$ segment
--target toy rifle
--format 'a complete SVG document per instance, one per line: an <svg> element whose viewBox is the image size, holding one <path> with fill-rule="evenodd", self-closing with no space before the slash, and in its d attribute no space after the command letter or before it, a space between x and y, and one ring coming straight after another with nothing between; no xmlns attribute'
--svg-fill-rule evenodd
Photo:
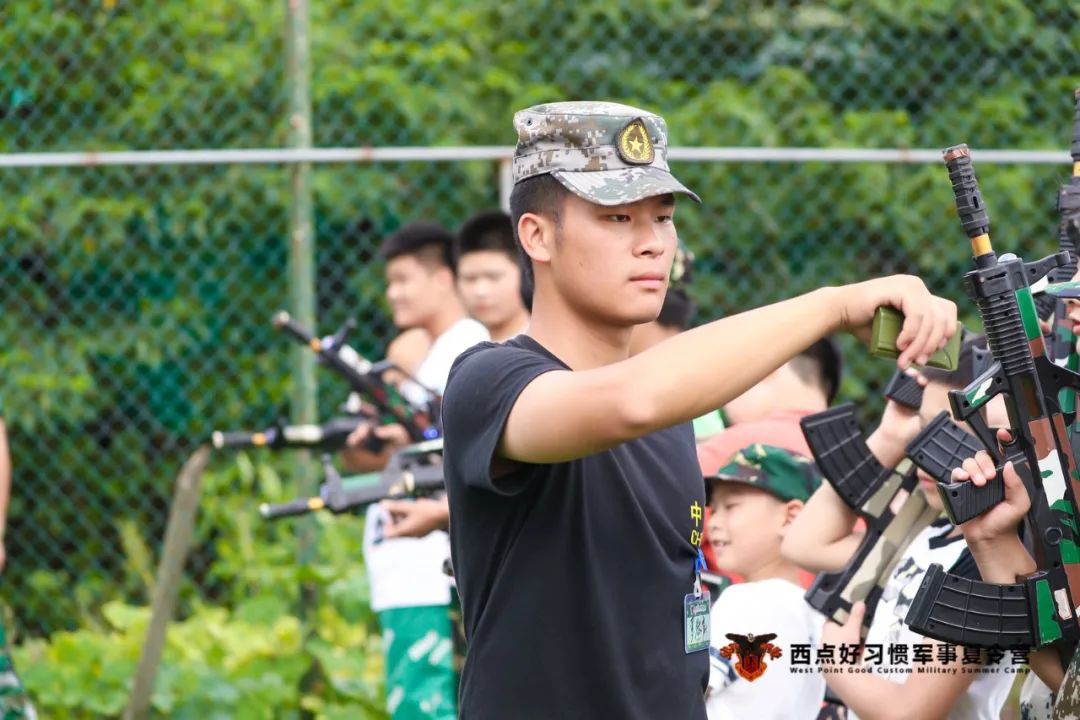
<svg viewBox="0 0 1080 720"><path fill-rule="evenodd" d="M904 459L894 468L886 468L871 454L850 403L803 418L801 425L808 444L823 475L844 502L866 522L867 530L862 542L845 567L839 571L819 573L806 594L807 603L839 624L845 622L854 603L863 600L867 607L860 634L865 638L886 582L907 546L938 515L917 487L918 481L911 459ZM921 406L922 387L908 375L897 371L886 387L886 396L912 409ZM939 437L948 427L938 422L923 430L914 442L946 448L953 443L950 437ZM946 476L969 455L960 450L950 459L937 452L933 458L940 464L931 474L935 477Z"/></svg>
<svg viewBox="0 0 1080 720"><path fill-rule="evenodd" d="M334 452L344 448L349 435L361 425L371 420L362 416L337 418L321 425L312 424L296 425L277 424L264 430L255 432L241 431L214 431L211 436L211 444L215 449L234 448L266 448L275 450L293 448L303 448L320 450L326 452ZM382 441L370 433L368 439L379 440L380 447L369 447L374 453L381 450Z"/></svg>
<svg viewBox="0 0 1080 720"><path fill-rule="evenodd" d="M1080 88L1074 93L1076 101L1070 151L1073 164L1072 176L1069 182L1061 186L1057 199L1057 208L1060 215L1058 238L1060 250L1067 251L1073 256L1069 263L1051 270L1046 279L1051 285L1071 281L1077 270L1077 252L1080 245ZM1047 318L1052 312L1051 331L1047 339L1047 352L1055 364L1073 371L1080 369L1080 358L1076 350L1077 337L1073 330L1073 324L1067 317L1066 303L1052 292L1042 292L1035 296L1040 318ZM1068 420L1076 411L1076 395L1071 391L1066 390L1059 396L1058 401Z"/></svg>
<svg viewBox="0 0 1080 720"><path fill-rule="evenodd" d="M929 567L905 622L916 632L948 643L973 647L1009 647L1040 648L1054 643L1066 664L1080 635L1073 598L1080 598L1080 552L1076 540L1076 496L1080 482L1058 400L1062 390L1080 388L1080 376L1056 365L1048 358L1030 286L1054 269L1072 260L1066 251L1029 264L1009 253L998 258L991 245L988 216L981 197L966 144L946 149L944 157L952 182L958 214L972 245L975 269L965 275L967 290L977 304L995 362L967 388L949 392L954 417L968 424L987 447L999 471L984 487L962 482L944 497L951 516L960 523L993 506L1005 496L1001 470L1005 461L1012 461L1032 500L1027 520L1032 531L1037 572L1014 584L993 584L951 576L938 563ZM980 411L996 395L1005 396L1013 442L1000 450Z"/></svg>
<svg viewBox="0 0 1080 720"><path fill-rule="evenodd" d="M318 496L299 499L280 504L262 504L258 510L264 519L272 520L300 515L325 509L335 514L358 511L382 500L430 495L444 489L443 470L441 464L442 439L437 439L404 447L392 456L386 468L381 472L364 474L343 480L333 465L329 454L323 456L325 479Z"/></svg>
<svg viewBox="0 0 1080 720"><path fill-rule="evenodd" d="M393 386L383 378L383 374L394 367L388 363L369 363L344 341L354 325L348 323L332 336L321 339L295 322L286 311L281 311L274 316L273 322L276 328L285 332L313 351L324 365L346 379L354 391L370 399L387 422L400 423L414 442L438 438L441 433L434 420L437 415L437 408L417 408L408 403Z"/></svg>

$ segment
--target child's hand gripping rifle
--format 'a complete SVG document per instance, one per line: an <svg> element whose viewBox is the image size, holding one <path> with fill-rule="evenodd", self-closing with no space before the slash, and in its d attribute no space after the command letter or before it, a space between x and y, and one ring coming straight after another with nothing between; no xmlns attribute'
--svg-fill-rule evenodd
<svg viewBox="0 0 1080 720"><path fill-rule="evenodd" d="M211 444L215 449L234 448L266 448L276 450L294 448L302 448L319 450L325 452L336 452L345 447L348 436L361 425L371 420L362 416L337 418L321 425L293 425L277 424L264 430L255 432L239 431L214 431L211 436ZM380 448L373 448L377 453Z"/></svg>
<svg viewBox="0 0 1080 720"><path fill-rule="evenodd" d="M1028 519L1033 535L1037 571L1017 584L1005 585L979 582L951 576L939 565L930 566L905 621L915 632L949 643L974 647L1041 647L1055 643L1066 662L1080 636L1073 598L1080 599L1080 549L1077 545L1075 498L1080 482L1057 398L1062 390L1080 388L1080 375L1054 365L1047 356L1030 287L1054 268L1070 262L1069 252L1061 252L1032 264L1009 254L997 257L990 242L988 219L965 144L944 151L959 215L972 244L976 268L965 276L967 287L980 312L995 362L966 389L949 392L955 418L969 423L999 465L996 477L982 487L962 482L943 496L954 520L962 523L1004 499L1002 465L1011 460L1032 499ZM997 394L1005 396L1013 442L1001 451L979 411Z"/></svg>
<svg viewBox="0 0 1080 720"><path fill-rule="evenodd" d="M1060 250L1067 251L1072 255L1072 261L1051 271L1046 278L1051 285L1070 282L1077 271L1077 252L1080 247L1080 88L1075 93L1076 101L1070 151L1073 163L1073 168L1071 180L1060 188L1057 199L1057 206L1060 216L1058 236ZM1057 293L1045 291L1035 296L1040 318L1046 318L1052 314L1051 331L1047 339L1047 352L1055 364L1073 371L1080 369L1080 356L1076 351L1077 336L1073 331L1073 323L1067 317L1068 311L1065 303ZM1058 400L1068 423L1076 411L1076 395L1070 391L1063 391Z"/></svg>
<svg viewBox="0 0 1080 720"><path fill-rule="evenodd" d="M937 516L917 487L918 482L911 460L905 459L893 469L884 467L872 454L855 419L853 405L846 404L804 418L801 422L802 429L820 470L842 500L865 521L867 528L863 541L845 567L837 572L820 572L806 594L807 603L839 624L846 622L853 604L862 600L867 605L860 635L865 638L886 582L907 546ZM937 451L933 457L941 465L932 475L947 474L973 454L974 439L953 425L959 435L947 435L948 427L939 419L918 435L912 445L931 445L936 449L953 448L951 457ZM887 397L913 410L921 406L922 388L911 376L897 372L884 390ZM958 437L969 444L962 449L954 448Z"/></svg>
<svg viewBox="0 0 1080 720"><path fill-rule="evenodd" d="M317 497L303 498L280 504L262 504L258 510L264 519L272 520L300 515L316 511L327 510L335 514L359 511L382 500L431 495L445 488L441 462L442 440L437 439L405 447L394 454L386 468L378 473L370 473L343 479L334 467L329 455L323 455L325 480Z"/></svg>
<svg viewBox="0 0 1080 720"><path fill-rule="evenodd" d="M346 379L354 391L370 399L386 421L401 424L414 442L435 439L441 434L433 419L438 415L437 407L417 408L405 401L394 387L383 378L383 373L394 366L385 363L373 364L366 361L344 341L353 325L347 324L332 337L321 339L295 322L284 310L275 315L273 322L277 329L284 331L315 352L323 364Z"/></svg>

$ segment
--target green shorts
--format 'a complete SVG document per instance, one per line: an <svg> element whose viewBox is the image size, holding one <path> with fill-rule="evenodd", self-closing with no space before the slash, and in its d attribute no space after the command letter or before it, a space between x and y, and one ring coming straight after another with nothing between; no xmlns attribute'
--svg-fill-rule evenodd
<svg viewBox="0 0 1080 720"><path fill-rule="evenodd" d="M387 680L387 706L393 720L455 720L457 713L458 676L454 668L454 639L449 605L396 608L380 612L379 617L382 628Z"/></svg>

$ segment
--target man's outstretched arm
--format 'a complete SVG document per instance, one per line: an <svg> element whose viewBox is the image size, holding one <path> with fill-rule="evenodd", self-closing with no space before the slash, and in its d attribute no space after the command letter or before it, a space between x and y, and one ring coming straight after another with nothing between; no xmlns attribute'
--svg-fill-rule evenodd
<svg viewBox="0 0 1080 720"><path fill-rule="evenodd" d="M626 360L603 367L580 372L547 372L530 382L516 400L503 431L498 453L502 458L529 463L555 463L584 456L693 418L724 405L821 337L844 329L866 339L874 313L879 306L893 306L905 314L905 324L896 344L902 352L897 361L902 369L917 361L922 363L956 331L955 303L931 295L920 279L910 276L894 276L841 287L816 290L805 295L728 317L680 334Z"/></svg>

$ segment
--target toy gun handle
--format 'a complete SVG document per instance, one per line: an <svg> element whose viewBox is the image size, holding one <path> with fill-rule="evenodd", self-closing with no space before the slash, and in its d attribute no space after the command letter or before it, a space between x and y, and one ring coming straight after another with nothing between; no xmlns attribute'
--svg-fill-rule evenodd
<svg viewBox="0 0 1080 720"><path fill-rule="evenodd" d="M847 403L803 418L800 422L804 435L821 472L844 502L855 510L861 508L891 474L871 453L855 418L854 405Z"/></svg>
<svg viewBox="0 0 1080 720"><path fill-rule="evenodd" d="M1000 472L981 488L970 482L952 482L951 475L953 469L961 467L964 460L972 457L983 448L979 442L950 419L948 412L942 410L907 447L908 455L916 465L937 481L945 509L953 524L961 524L983 513L1004 500L1004 486Z"/></svg>
<svg viewBox="0 0 1080 720"><path fill-rule="evenodd" d="M914 377L902 371L896 370L884 389L883 394L889 399L911 410L918 410L921 406L923 398L923 388Z"/></svg>
<svg viewBox="0 0 1080 720"><path fill-rule="evenodd" d="M259 506L259 513L264 519L271 520L297 516L322 509L326 507L325 501L320 497L312 497L293 500L285 503L275 504L269 504L265 503Z"/></svg>

